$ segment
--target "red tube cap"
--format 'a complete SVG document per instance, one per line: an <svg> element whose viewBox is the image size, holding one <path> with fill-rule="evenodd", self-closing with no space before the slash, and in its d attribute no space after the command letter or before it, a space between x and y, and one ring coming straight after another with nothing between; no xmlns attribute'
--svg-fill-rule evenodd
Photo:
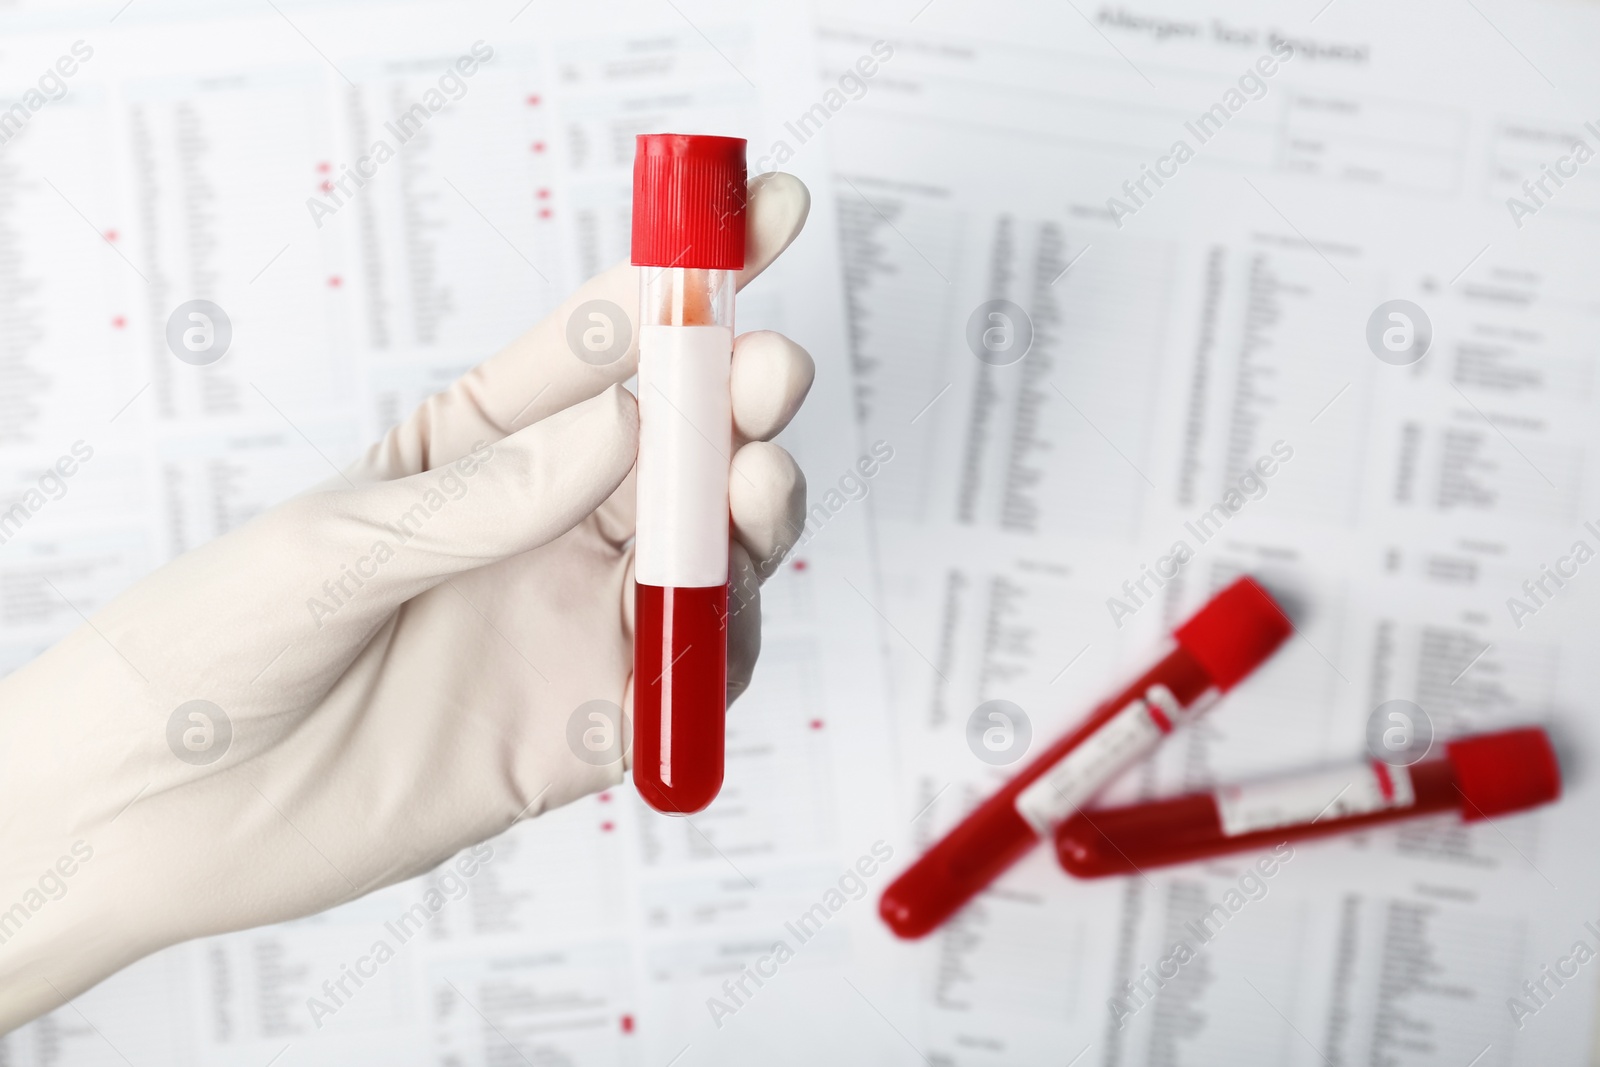
<svg viewBox="0 0 1600 1067"><path fill-rule="evenodd" d="M1558 799L1561 792L1560 768L1553 748L1543 727L1529 727L1470 737L1447 743L1446 754L1465 802L1462 813L1465 820L1474 821L1531 808Z"/></svg>
<svg viewBox="0 0 1600 1067"><path fill-rule="evenodd" d="M1292 628L1287 616L1268 593L1253 578L1242 576L1217 594L1174 633L1178 643L1198 661L1221 691L1229 690L1269 657L1288 636Z"/></svg>
<svg viewBox="0 0 1600 1067"><path fill-rule="evenodd" d="M672 134L637 135L634 177L631 261L633 265L728 270L742 269L746 260L746 141L741 138Z"/></svg>

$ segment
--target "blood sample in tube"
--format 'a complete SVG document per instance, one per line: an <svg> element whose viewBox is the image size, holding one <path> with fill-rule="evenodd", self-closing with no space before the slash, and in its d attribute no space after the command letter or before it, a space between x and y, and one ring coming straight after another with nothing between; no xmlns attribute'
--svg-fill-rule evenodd
<svg viewBox="0 0 1600 1067"><path fill-rule="evenodd" d="M880 901L880 915L893 932L904 938L919 938L936 928L1071 815L1122 771L1153 750L1166 735L1246 677L1278 647L1291 630L1288 619L1266 591L1246 576L1222 590L1174 633L1170 651L1130 685L1094 709L1081 725L1049 747L1003 788L985 801L886 889Z"/></svg>
<svg viewBox="0 0 1600 1067"><path fill-rule="evenodd" d="M1408 766L1372 761L1111 809L1085 811L1062 824L1055 833L1057 859L1070 874L1087 878L1121 874L1241 851L1272 847L1282 842L1355 831L1420 816L1455 811L1468 823L1518 811L1557 800L1561 790L1561 774L1555 753L1543 728L1531 727L1463 738L1446 743L1444 755Z"/></svg>
<svg viewBox="0 0 1600 1067"><path fill-rule="evenodd" d="M738 138L660 134L637 137L634 177L632 263L640 268L637 500L633 773L640 796L658 812L687 815L707 807L720 790L724 768L729 545L728 489L732 436L730 381L736 278L745 258L746 142Z"/></svg>

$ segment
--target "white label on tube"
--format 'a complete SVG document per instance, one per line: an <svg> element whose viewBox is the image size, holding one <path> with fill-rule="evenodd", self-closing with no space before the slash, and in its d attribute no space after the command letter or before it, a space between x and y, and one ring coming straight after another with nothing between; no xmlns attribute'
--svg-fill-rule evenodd
<svg viewBox="0 0 1600 1067"><path fill-rule="evenodd" d="M640 419L637 471L637 521L635 579L640 584L665 587L707 588L727 584L729 563L729 527L728 494L732 433L730 381L732 329L722 326L645 326L641 330L637 389Z"/></svg>
<svg viewBox="0 0 1600 1067"><path fill-rule="evenodd" d="M1411 806L1416 800L1406 767L1370 762L1293 777L1222 787L1213 793L1224 835L1236 836L1263 830L1302 825Z"/></svg>
<svg viewBox="0 0 1600 1067"><path fill-rule="evenodd" d="M1164 734L1151 715L1149 707L1143 699L1135 699L1111 717L1098 729L1015 797L1015 808L1041 837L1049 836L1055 827L1076 813L1079 808L1121 771L1156 747Z"/></svg>

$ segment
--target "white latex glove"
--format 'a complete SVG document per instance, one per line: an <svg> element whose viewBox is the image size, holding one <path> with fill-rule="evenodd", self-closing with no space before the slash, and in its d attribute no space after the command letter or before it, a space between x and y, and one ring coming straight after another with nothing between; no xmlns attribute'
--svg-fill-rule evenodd
<svg viewBox="0 0 1600 1067"><path fill-rule="evenodd" d="M583 302L603 298L636 315L638 271L624 264L590 281L556 313L424 405L337 481L286 503L149 575L36 661L0 682L0 1030L47 1011L142 956L186 939L305 916L422 872L517 821L620 782L623 765L591 766L568 747L568 718L589 700L631 707L633 481L638 419L634 398L619 385L634 373L637 351L599 368L577 358L567 343L568 315ZM748 598L791 545L804 511L804 479L790 455L766 440L787 425L808 390L815 367L801 347L773 333L738 337L732 360L734 587ZM804 185L787 175L752 181L746 283L797 236L810 206ZM229 717L233 736L221 760L194 766L169 747L169 719L190 700L211 701ZM729 622L729 699L747 686L759 645L758 605L745 602Z"/></svg>

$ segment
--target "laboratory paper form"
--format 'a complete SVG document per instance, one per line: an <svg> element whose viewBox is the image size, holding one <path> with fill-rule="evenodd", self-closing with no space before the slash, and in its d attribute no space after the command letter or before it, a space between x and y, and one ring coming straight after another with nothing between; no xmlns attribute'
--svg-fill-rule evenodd
<svg viewBox="0 0 1600 1067"><path fill-rule="evenodd" d="M997 700L1023 712L1035 746L1047 743L1150 658L1166 633L1239 572L1256 575L1281 597L1298 630L1273 660L1109 792L1110 803L1360 758L1370 714L1389 699L1413 702L1440 738L1530 722L1548 726L1567 760L1566 797L1541 811L1465 826L1450 817L1296 847L1263 878L1248 854L1115 880L1070 882L1042 847L924 943L884 945L907 982L865 987L930 1062L942 1065L1492 1065L1590 1062L1598 970L1573 956L1600 912L1600 862L1593 847L1596 660L1600 575L1581 565L1600 548L1595 379L1600 302L1600 171L1600 90L1588 49L1600 31L1593 9L1550 5L920 3L821 4L823 68L886 38L894 52L873 81L831 119L858 414L865 438L893 441L896 459L871 498L884 573L877 595L892 659L902 812L926 846L1017 769L975 759L989 726L1022 737L1018 716L983 718Z"/></svg>
<svg viewBox="0 0 1600 1067"><path fill-rule="evenodd" d="M139 0L131 4L19 4L0 13L5 95L21 92L62 53L81 56L68 87L0 148L3 495L22 496L60 456L77 457L77 470L22 527L0 535L0 670L20 666L141 575L328 476L423 400L532 325L582 280L627 255L634 135L662 131L739 135L769 147L818 96L811 24L787 5L602 3L567 10L543 4L185 4ZM429 1065L749 1063L780 1034L794 1062L879 1053L898 1042L848 986L882 877L856 879L796 935L787 925L817 906L863 858L904 848L875 819L893 808L880 620L855 591L876 586L860 495L819 520L763 595L764 647L753 685L729 716L727 782L715 806L691 820L657 817L625 785L517 827L429 875L297 922L184 944L142 962L0 1042L0 1064L425 1064ZM829 162L818 144L796 144L783 163L813 190L810 226L778 264L740 298L740 329L779 328L812 352L819 369L806 409L783 439L815 486L857 476L872 447L855 436ZM209 367L176 360L164 334L171 310L189 299L213 300L232 319L232 350ZM723 988L784 942L791 948L776 977L733 1000ZM403 121L464 55L477 60L421 125ZM381 140L395 149L353 194L337 184ZM841 1028L810 1025L819 1011L857 1013ZM371 951L382 940L394 954L378 967Z"/></svg>

